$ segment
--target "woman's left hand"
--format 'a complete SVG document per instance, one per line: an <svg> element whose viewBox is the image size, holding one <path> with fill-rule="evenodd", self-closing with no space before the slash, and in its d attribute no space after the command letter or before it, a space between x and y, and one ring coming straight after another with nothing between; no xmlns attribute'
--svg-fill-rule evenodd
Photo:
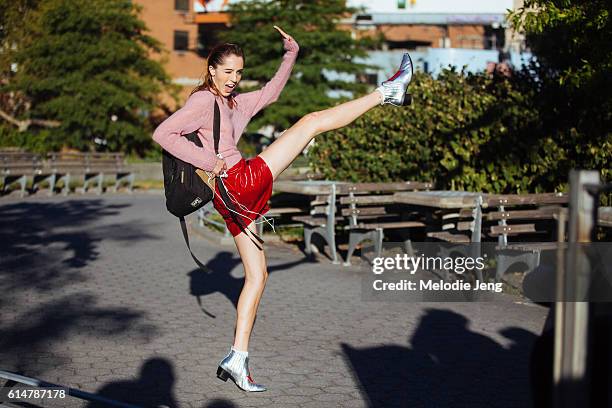
<svg viewBox="0 0 612 408"><path fill-rule="evenodd" d="M294 41L294 40L291 36L286 33L279 27L275 25L273 27L282 35L284 39L286 39L290 41Z"/></svg>
<svg viewBox="0 0 612 408"><path fill-rule="evenodd" d="M279 27L275 25L276 26L273 26L282 36L285 41L285 49L289 51L296 51L300 48L294 38L285 32Z"/></svg>

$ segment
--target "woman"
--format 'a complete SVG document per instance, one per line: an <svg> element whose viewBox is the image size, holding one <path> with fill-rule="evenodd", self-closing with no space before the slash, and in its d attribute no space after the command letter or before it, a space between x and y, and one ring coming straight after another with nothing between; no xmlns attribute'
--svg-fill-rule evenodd
<svg viewBox="0 0 612 408"><path fill-rule="evenodd" d="M370 94L323 111L308 114L287 130L256 158L244 160L236 147L241 134L251 118L263 108L276 100L287 81L298 54L299 47L295 40L275 25L274 28L283 36L285 52L282 63L274 77L260 90L239 95L234 91L240 80L244 64L244 57L240 48L232 44L223 44L212 50L207 61L208 69L203 85L196 88L184 106L172 115L155 130L153 137L164 149L177 157L217 176L214 205L224 219L233 237L245 269L245 282L238 301L234 342L228 354L219 364L216 376L225 381L230 378L244 391L265 391L266 387L255 383L250 375L248 364L248 346L257 310L268 276L264 251L248 234L255 235L254 220L268 210L267 202L271 194L273 181L286 169L316 135L345 126L375 106L388 103L399 106L404 105L406 88L412 77L412 63L409 56L405 54L398 72ZM215 156L212 135L214 100L220 105L221 123L219 156ZM232 211L220 197L218 184L222 182L239 211ZM198 130L204 147L199 148L181 136ZM245 229L236 222L238 217L244 221Z"/></svg>

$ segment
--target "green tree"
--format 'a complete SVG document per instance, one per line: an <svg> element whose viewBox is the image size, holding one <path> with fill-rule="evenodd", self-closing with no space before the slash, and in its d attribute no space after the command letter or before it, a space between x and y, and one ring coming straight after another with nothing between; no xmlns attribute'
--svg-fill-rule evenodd
<svg viewBox="0 0 612 408"><path fill-rule="evenodd" d="M23 106L4 115L4 126L17 124L33 138L42 139L47 149L56 149L63 146L86 150L96 149L93 139L97 138L107 143L97 149L144 153L151 145L148 112L158 105L158 97L162 91L176 91L161 64L149 58L151 52L161 52L160 43L146 33L146 26L138 17L139 7L125 0L77 0L19 1L1 0L0 11L6 11L1 37L3 50L11 49L10 55L2 57L2 72L1 94L22 98L25 103L11 104L4 100L1 108ZM11 62L17 64L16 72L10 66ZM37 119L29 124L28 119Z"/></svg>
<svg viewBox="0 0 612 408"><path fill-rule="evenodd" d="M530 68L538 94L533 107L539 112L546 134L552 134L567 153L563 169L564 177L571 168L599 169L604 179L612 180L612 40L612 3L608 0L525 0L525 7L516 11L511 18L516 29L525 32L528 44L538 60Z"/></svg>
<svg viewBox="0 0 612 408"><path fill-rule="evenodd" d="M26 43L30 43L31 39L24 35L24 28L39 3L39 0L0 0L0 145L24 145L29 135L24 132L30 124L32 117L27 120L19 120L27 115L28 101L21 92L7 92L11 87L6 87L11 81L15 75L16 67L15 63L18 50L24 48Z"/></svg>
<svg viewBox="0 0 612 408"><path fill-rule="evenodd" d="M324 74L324 70L345 74L362 75L368 66L354 62L355 57L362 57L366 55L365 49L376 42L369 40L353 40L349 32L338 29L339 20L350 15L353 10L346 7L345 0L254 0L252 1L231 3L229 11L232 17L232 29L221 35L221 40L240 44L245 52L245 79L258 81L260 86L272 77L278 66L283 52L282 40L272 25L277 25L296 39L300 47L299 56L291 77L278 102L267 108L250 123L249 130L254 131L265 125L272 125L277 130L286 129L306 113L327 108L339 101L326 95L331 90L352 92L355 96L363 93L368 86L356 81L330 80Z"/></svg>

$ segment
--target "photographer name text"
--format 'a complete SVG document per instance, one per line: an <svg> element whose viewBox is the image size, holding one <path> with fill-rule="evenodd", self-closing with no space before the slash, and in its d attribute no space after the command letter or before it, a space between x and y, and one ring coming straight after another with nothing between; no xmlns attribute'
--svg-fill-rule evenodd
<svg viewBox="0 0 612 408"><path fill-rule="evenodd" d="M502 282L483 282L476 280L473 286L471 282L460 281L448 282L441 280L437 281L431 280L420 280L417 282L404 279L396 282L386 282L382 280L375 280L373 283L374 290L381 291L391 290L392 291L492 291L498 293L502 291Z"/></svg>

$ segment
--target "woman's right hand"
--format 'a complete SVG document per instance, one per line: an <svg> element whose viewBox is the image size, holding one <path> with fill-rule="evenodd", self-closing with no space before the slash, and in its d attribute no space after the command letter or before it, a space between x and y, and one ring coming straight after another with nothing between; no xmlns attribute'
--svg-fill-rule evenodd
<svg viewBox="0 0 612 408"><path fill-rule="evenodd" d="M219 176L222 171L226 171L227 170L227 166L226 162L222 159L217 159L216 165L212 171L216 176Z"/></svg>

